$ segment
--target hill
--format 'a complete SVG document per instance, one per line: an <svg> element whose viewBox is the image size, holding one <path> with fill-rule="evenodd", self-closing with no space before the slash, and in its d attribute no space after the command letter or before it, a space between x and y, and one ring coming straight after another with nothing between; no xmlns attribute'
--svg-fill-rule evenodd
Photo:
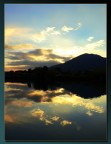
<svg viewBox="0 0 111 144"><path fill-rule="evenodd" d="M65 72L66 71L76 71L74 72L80 71L84 71L82 72L86 71L99 69L100 70L106 70L106 58L100 56L95 54L89 54L85 53L87 54L83 54L68 61L62 64L55 65L49 68L53 69L58 68L59 68L63 71Z"/></svg>

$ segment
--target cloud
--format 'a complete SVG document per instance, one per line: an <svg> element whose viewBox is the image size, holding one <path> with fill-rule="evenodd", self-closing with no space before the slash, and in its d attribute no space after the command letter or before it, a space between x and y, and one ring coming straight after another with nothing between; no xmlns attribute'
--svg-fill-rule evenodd
<svg viewBox="0 0 111 144"><path fill-rule="evenodd" d="M60 105L61 108L61 104L65 104L65 109L58 109L60 113L64 111L66 112L67 106L68 105L75 107L80 107L80 109L85 109L86 113L88 116L92 116L93 114L93 112L96 113L100 114L104 112L104 108L100 104L106 101L106 97L105 95L98 98L95 98L91 100L89 99L84 99L76 95L71 93L71 92L66 94L65 90L63 88L51 90L44 91L42 90L34 90L36 91L30 90L26 93L25 92L25 88L27 91L27 89L26 85L17 83L6 83L7 87L9 87L8 92L12 90L12 88L17 88L17 91L12 92L16 95L13 97L7 97L9 96L5 94L8 101L8 102L6 105L8 109L8 113L7 111L5 111L6 115L12 114L10 115L12 116L6 116L6 118L5 118L7 122L21 122L21 120L25 122L26 123L27 120L29 123L31 119L32 120L38 120L42 121L45 125L51 125L57 122L58 123L63 126L67 126L73 124L73 126L75 125L77 130L80 130L80 127L76 122L69 120L61 118L59 115L53 115L53 113L49 115L48 114L46 109L46 113L44 109L38 108L34 108L31 106L38 106L37 102L50 102L46 100L44 101L41 99L47 96L50 101L54 105L58 104L58 106L54 108L56 108ZM39 97L41 98L40 101L37 101L33 98L36 98ZM17 107L23 107L23 113L21 113L20 109ZM31 109L29 113L29 111L27 112L26 108L27 108L30 107ZM20 89L20 87L22 91L19 93L17 93L18 89ZM28 120L26 117L30 118ZM25 118L26 118L26 122L24 119ZM49 103L46 104L49 105ZM16 118L15 116L16 113ZM43 108L45 108L44 106ZM19 115L18 113L19 111ZM25 116L24 115L25 112ZM17 100L18 99L20 100ZM32 101L29 101L30 100Z"/></svg>
<svg viewBox="0 0 111 144"><path fill-rule="evenodd" d="M78 23L76 28L73 29L76 30L77 30L81 28L82 24L80 21L79 23Z"/></svg>
<svg viewBox="0 0 111 144"><path fill-rule="evenodd" d="M11 62L15 62L13 61L12 60L14 60L16 61L17 60L21 61L22 60L28 59L28 55L26 53L22 52L7 52L5 56L5 58L7 58L11 60L11 61Z"/></svg>
<svg viewBox="0 0 111 144"><path fill-rule="evenodd" d="M60 124L63 126L70 125L73 123L67 120L63 120L63 122L62 120Z"/></svg>
<svg viewBox="0 0 111 144"><path fill-rule="evenodd" d="M29 49L29 50L34 48L35 47L31 44L20 44L16 45L5 45L6 50L7 49L20 50L20 51L25 49Z"/></svg>
<svg viewBox="0 0 111 144"><path fill-rule="evenodd" d="M61 88L59 89L49 90L45 91L41 90L29 91L27 94L23 93L24 91L24 85L17 85L16 83L12 85L10 83L6 85L9 87L8 92L6 95L13 94L12 96L8 97L9 99L14 98L19 99L24 98L23 100L20 100L12 102L12 104L16 106L16 103L18 102L17 106L24 105L27 107L28 105L29 107L33 104L32 101L34 102L44 102L42 103L52 102L53 104L66 105L73 105L71 106L75 107L79 106L84 108L89 111L86 113L89 115L93 114L93 112L99 113L103 113L104 112L104 108L98 104L106 100L105 97L106 96L101 96L101 97L97 99L97 98L92 100L92 103L89 98L87 100L77 96L77 95L70 92L66 94L66 93L65 89ZM25 101L25 98L31 100L31 103L28 102L30 101ZM59 118L57 117L53 117L52 120L57 119ZM17 90L12 91L12 88L17 88ZM23 91L18 91L18 89L20 89ZM33 112L37 111L38 113L38 110L36 110ZM42 87L40 88L42 89ZM24 94L20 94L22 93Z"/></svg>
<svg viewBox="0 0 111 144"><path fill-rule="evenodd" d="M46 35L45 34L41 32L42 33L35 34L32 36L32 40L36 42L38 41L39 42L44 41L46 39Z"/></svg>
<svg viewBox="0 0 111 144"><path fill-rule="evenodd" d="M52 49L41 49L37 48L39 49L33 50L28 52L27 54L32 55L39 56L43 55L47 55L54 52L53 51Z"/></svg>
<svg viewBox="0 0 111 144"><path fill-rule="evenodd" d="M65 95L63 96L65 97L57 96L53 97L51 100L53 103L58 104L70 104L74 107L78 106L82 106L88 110L92 112L101 113L105 112L104 111L103 107L97 105L89 101L86 102L84 99L73 94L72 95L71 97L71 93L69 96Z"/></svg>
<svg viewBox="0 0 111 144"><path fill-rule="evenodd" d="M47 27L41 31L39 32L35 32L37 31L31 28L15 27L11 27L13 28L6 27L5 30L5 42L6 48L8 44L9 46L9 43L13 43L16 44L14 43L27 42L41 42L45 40L47 40L45 39L49 36L56 36L61 34L60 31L56 30L55 31L55 27ZM15 48L14 45L13 48ZM21 49L21 44L20 47ZM10 48L12 48L11 46Z"/></svg>
<svg viewBox="0 0 111 144"><path fill-rule="evenodd" d="M11 102L12 105L20 107L32 107L33 106L33 102L29 101L19 100L15 100Z"/></svg>
<svg viewBox="0 0 111 144"><path fill-rule="evenodd" d="M51 120L45 119L44 120L46 125L53 124Z"/></svg>
<svg viewBox="0 0 111 144"><path fill-rule="evenodd" d="M46 36L47 35L52 35L55 34L53 35L60 34L60 32L55 30L55 27L47 27L46 29L41 31L40 33Z"/></svg>
<svg viewBox="0 0 111 144"><path fill-rule="evenodd" d="M57 116L55 116L51 118L53 121L58 121L59 119L59 117Z"/></svg>
<svg viewBox="0 0 111 144"><path fill-rule="evenodd" d="M104 111L103 107L98 106L92 103L86 103L85 108L92 111L99 113L103 113Z"/></svg>
<svg viewBox="0 0 111 144"><path fill-rule="evenodd" d="M72 58L69 56L63 57L65 56L60 56L56 54L53 53L55 52L51 49L37 49L32 51L26 52L15 52L17 51L11 52L7 52L5 56L5 67L6 69L10 68L14 68L14 67L18 66L18 69L24 66L24 69L26 69L30 67L32 68L37 67L41 67L45 65L50 67L51 66L57 64L62 63Z"/></svg>
<svg viewBox="0 0 111 144"><path fill-rule="evenodd" d="M58 31L54 31L50 34L53 35L59 35L62 34Z"/></svg>
<svg viewBox="0 0 111 144"><path fill-rule="evenodd" d="M45 40L47 40L45 39L49 36L54 36L61 35L61 32L58 30L56 30L56 27L47 27L39 32L36 33L34 29L30 28L19 27L15 27L9 28L11 27L6 27L5 30L5 42L6 48L8 44L11 43L18 43L22 42L26 41L24 42L30 42L28 41L33 42L31 41L35 42L39 42L39 43ZM72 30L78 30L81 26L82 24L79 22L75 28L66 26L64 26L60 29L65 32L68 32ZM20 47L26 48L22 46L24 45L19 45L15 47L22 48ZM31 45L27 44L26 47L29 46L27 47L32 47ZM14 45L13 47L8 47L11 48L15 49Z"/></svg>
<svg viewBox="0 0 111 144"><path fill-rule="evenodd" d="M14 122L14 118L10 115L9 114L5 114L4 118L5 120L5 122L13 123Z"/></svg>
<svg viewBox="0 0 111 144"><path fill-rule="evenodd" d="M5 111L4 116L5 123L14 123L16 118L17 117L13 117L9 112L9 108L6 107L6 104L5 107L4 111L5 109L4 113Z"/></svg>
<svg viewBox="0 0 111 144"><path fill-rule="evenodd" d="M22 40L24 38L29 38L30 36L30 32L33 30L29 28L13 27L6 27L5 30L5 44L7 44L14 41L19 41L20 38Z"/></svg>
<svg viewBox="0 0 111 144"><path fill-rule="evenodd" d="M74 29L71 27L63 26L62 29L62 31L68 32Z"/></svg>
<svg viewBox="0 0 111 144"><path fill-rule="evenodd" d="M88 111L86 114L89 116L92 116L94 114L90 112L92 111Z"/></svg>
<svg viewBox="0 0 111 144"><path fill-rule="evenodd" d="M34 91L30 91L28 94L28 96L32 97L33 96L41 96L46 95L46 92L42 90L36 90Z"/></svg>
<svg viewBox="0 0 111 144"><path fill-rule="evenodd" d="M65 89L63 88L59 88L53 91L55 95L56 94L64 94Z"/></svg>
<svg viewBox="0 0 111 144"><path fill-rule="evenodd" d="M17 66L10 66L6 65L5 67L5 71L9 71L14 70L14 71L27 69L30 67L26 65L19 65L19 68L17 64Z"/></svg>
<svg viewBox="0 0 111 144"><path fill-rule="evenodd" d="M13 88L14 89L16 90L12 90L12 86L10 83L6 85L8 88L8 89L7 91L7 87L5 92L6 96L8 96L9 99L13 98L20 99L18 102L18 105L20 105L24 103L25 99L28 99L34 102L39 102L44 103L51 102L53 97L58 96L64 95L65 91L66 90L62 90L61 88L56 90L56 89L44 91L45 90L41 90L29 91L26 96L25 92L24 94L24 85L23 86L18 84L18 86L15 82ZM25 98L22 100L24 102L21 102L21 98ZM27 106L27 104L31 105L31 103L25 103ZM8 98L6 102L7 103L9 103ZM13 104L17 103L15 101L14 100ZM21 89L21 91L18 91L18 89ZM43 88L41 85L41 89ZM17 90L15 89L16 87L17 89ZM23 94L21 94L22 92ZM28 102L27 100L26 102ZM11 101L10 102L11 104Z"/></svg>
<svg viewBox="0 0 111 144"><path fill-rule="evenodd" d="M27 98L36 102L48 102L52 101L52 97L64 95L65 91L64 89L60 88L61 89L53 90L46 90L48 91L40 90L31 91L27 94Z"/></svg>
<svg viewBox="0 0 111 144"><path fill-rule="evenodd" d="M21 86L19 89L20 89L26 86L26 84L22 83L17 83L19 82L15 83L14 84L15 88L18 88L16 87ZM12 82L11 82L5 82L5 85L9 87L14 85L13 84Z"/></svg>
<svg viewBox="0 0 111 144"><path fill-rule="evenodd" d="M104 40L101 40L91 43L85 45L86 50L87 49L91 49L92 50L96 48L101 47L105 44L105 41Z"/></svg>
<svg viewBox="0 0 111 144"><path fill-rule="evenodd" d="M34 109L31 111L31 115L36 118L37 118L41 121L45 122L46 125L53 124L52 121L47 119L45 115L45 112L42 110L38 108L39 109Z"/></svg>
<svg viewBox="0 0 111 144"><path fill-rule="evenodd" d="M83 25L82 24L80 21L75 28L66 26L63 26L61 29L62 31L67 32L74 30L75 31L79 29L81 29L79 28Z"/></svg>
<svg viewBox="0 0 111 144"><path fill-rule="evenodd" d="M51 35L60 35L60 32L55 30L55 27L47 27L47 28L38 33L33 35L32 37L32 41L33 40L36 42L41 42L45 40L46 40L47 37Z"/></svg>
<svg viewBox="0 0 111 144"><path fill-rule="evenodd" d="M69 58L67 55L67 57L56 55L58 54L49 54L47 57L47 59L51 60L55 60L54 59L58 61L58 62L62 62L62 63L71 59L70 55Z"/></svg>
<svg viewBox="0 0 111 144"><path fill-rule="evenodd" d="M35 117L41 117L39 118L43 117L44 113L44 111L40 109L35 109L31 111L31 115Z"/></svg>
<svg viewBox="0 0 111 144"><path fill-rule="evenodd" d="M46 29L41 32L48 34L46 33L50 32L53 32L55 28L56 27L47 27Z"/></svg>
<svg viewBox="0 0 111 144"><path fill-rule="evenodd" d="M51 125L55 123L53 122L57 122L59 119L60 121L60 123L63 127L64 126L72 124L73 123L67 120L60 120L60 118L61 117L55 116L54 116L50 118L50 115L46 115L45 113L46 112L40 109L36 109L38 110L34 109L31 111L31 115L36 118L37 118L41 121L42 121L47 125Z"/></svg>
<svg viewBox="0 0 111 144"><path fill-rule="evenodd" d="M67 94L64 94L64 97L58 96L56 96L52 98L52 102L58 104L69 104L73 103L72 98L68 97Z"/></svg>
<svg viewBox="0 0 111 144"><path fill-rule="evenodd" d="M91 36L90 37L89 36L87 40L90 42L95 38Z"/></svg>
<svg viewBox="0 0 111 144"><path fill-rule="evenodd" d="M48 66L49 67L53 65L59 64L60 63L55 60L47 60L49 61L42 60L44 61L40 60L42 61L28 60L22 60L18 61L13 61L8 64L9 66L10 64L12 69L13 67L13 71L15 66L17 68L18 65L18 70L22 69L20 68L22 67L25 71L25 69L39 67ZM7 64L6 67L7 69Z"/></svg>

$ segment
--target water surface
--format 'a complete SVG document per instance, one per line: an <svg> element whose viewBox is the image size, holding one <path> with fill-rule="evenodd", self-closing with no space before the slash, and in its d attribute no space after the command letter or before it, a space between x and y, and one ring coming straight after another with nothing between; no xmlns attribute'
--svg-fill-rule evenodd
<svg viewBox="0 0 111 144"><path fill-rule="evenodd" d="M6 82L5 85L5 139L8 140L54 140L58 141L62 140L65 141L69 140L86 141L86 140L90 141L95 140L93 141L100 140L106 140L107 131L106 100L106 94L104 88L93 85L85 84L61 84L58 86L47 86L47 88L42 88L36 84L29 83L29 84L24 83L10 82Z"/></svg>

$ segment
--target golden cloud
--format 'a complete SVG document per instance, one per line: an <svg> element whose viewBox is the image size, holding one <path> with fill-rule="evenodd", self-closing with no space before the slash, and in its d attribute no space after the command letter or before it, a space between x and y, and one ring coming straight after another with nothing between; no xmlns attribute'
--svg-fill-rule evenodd
<svg viewBox="0 0 111 144"><path fill-rule="evenodd" d="M84 104L85 108L92 111L99 113L103 113L104 111L103 107L98 106L92 103L88 103Z"/></svg>
<svg viewBox="0 0 111 144"><path fill-rule="evenodd" d="M88 111L86 114L89 116L92 116L94 114L90 112L92 111Z"/></svg>
<svg viewBox="0 0 111 144"><path fill-rule="evenodd" d="M53 124L52 121L48 120L49 119L44 119L46 125Z"/></svg>
<svg viewBox="0 0 111 144"><path fill-rule="evenodd" d="M35 117L44 122L45 122L46 125L53 124L52 121L47 119L45 115L45 112L43 110L39 109L35 109L31 111L31 115L34 117Z"/></svg>
<svg viewBox="0 0 111 144"><path fill-rule="evenodd" d="M33 49L35 47L31 44L20 44L16 45L5 45L5 48L10 49L14 49L16 50L21 49L19 50L26 49Z"/></svg>
<svg viewBox="0 0 111 144"><path fill-rule="evenodd" d="M64 92L64 89L62 88L55 90L52 91L50 90L45 91L41 90L37 90L29 92L28 95L28 96L32 97L30 96L48 96L50 94L60 94Z"/></svg>
<svg viewBox="0 0 111 144"><path fill-rule="evenodd" d="M57 116L55 116L51 118L53 121L58 121L59 119L59 117Z"/></svg>
<svg viewBox="0 0 111 144"><path fill-rule="evenodd" d="M74 104L75 102L74 97L70 97L69 95L65 94L63 95L57 96L52 98L52 102L54 103L61 104Z"/></svg>
<svg viewBox="0 0 111 144"><path fill-rule="evenodd" d="M44 111L40 109L35 109L31 111L31 114L32 116L42 118L44 114Z"/></svg>
<svg viewBox="0 0 111 144"><path fill-rule="evenodd" d="M42 90L36 90L35 91L31 91L29 94L28 92L28 96L45 96L46 94L46 92Z"/></svg>
<svg viewBox="0 0 111 144"><path fill-rule="evenodd" d="M73 123L67 120L63 120L63 122L62 120L60 124L63 126L70 125Z"/></svg>
<svg viewBox="0 0 111 144"><path fill-rule="evenodd" d="M41 55L39 56L38 54L38 56L34 54L28 54L28 57L34 60L39 61L48 61L47 57L45 55Z"/></svg>
<svg viewBox="0 0 111 144"><path fill-rule="evenodd" d="M56 90L54 90L55 95L57 93L63 93L64 92L64 88L60 88Z"/></svg>
<svg viewBox="0 0 111 144"><path fill-rule="evenodd" d="M48 125L52 124L51 125L55 123L53 122L56 122L61 118L57 116L54 116L50 118L50 116L46 115L44 111L40 109L35 109L31 111L31 115L34 117L38 118L39 120L44 122L47 126ZM59 123L63 126L72 124L73 123L67 120L63 120Z"/></svg>

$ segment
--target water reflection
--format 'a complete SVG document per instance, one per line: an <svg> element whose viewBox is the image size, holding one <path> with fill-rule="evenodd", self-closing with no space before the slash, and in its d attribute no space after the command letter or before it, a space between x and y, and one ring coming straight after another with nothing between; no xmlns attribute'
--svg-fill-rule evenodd
<svg viewBox="0 0 111 144"><path fill-rule="evenodd" d="M106 95L102 88L99 89L99 93L95 94L96 92L96 88L94 93L95 95L92 99L92 91L94 91L94 85L91 92L91 85L89 85L89 91L85 90L84 95L86 92L89 97L85 97L77 94L82 92L77 92L77 90L83 91L83 86L78 84L78 88L75 84L68 85L70 84L58 84L54 87L53 85L48 85L47 90L42 88L40 84L36 84L36 88L34 83L32 84L15 83L11 83L7 82L5 85L5 114L6 140L93 140L105 140L106 138ZM22 132L18 135L18 131ZM71 92L70 89L75 89ZM101 89L101 95L97 95L100 93ZM75 90L77 93L74 93ZM88 84L87 87L88 89Z"/></svg>

